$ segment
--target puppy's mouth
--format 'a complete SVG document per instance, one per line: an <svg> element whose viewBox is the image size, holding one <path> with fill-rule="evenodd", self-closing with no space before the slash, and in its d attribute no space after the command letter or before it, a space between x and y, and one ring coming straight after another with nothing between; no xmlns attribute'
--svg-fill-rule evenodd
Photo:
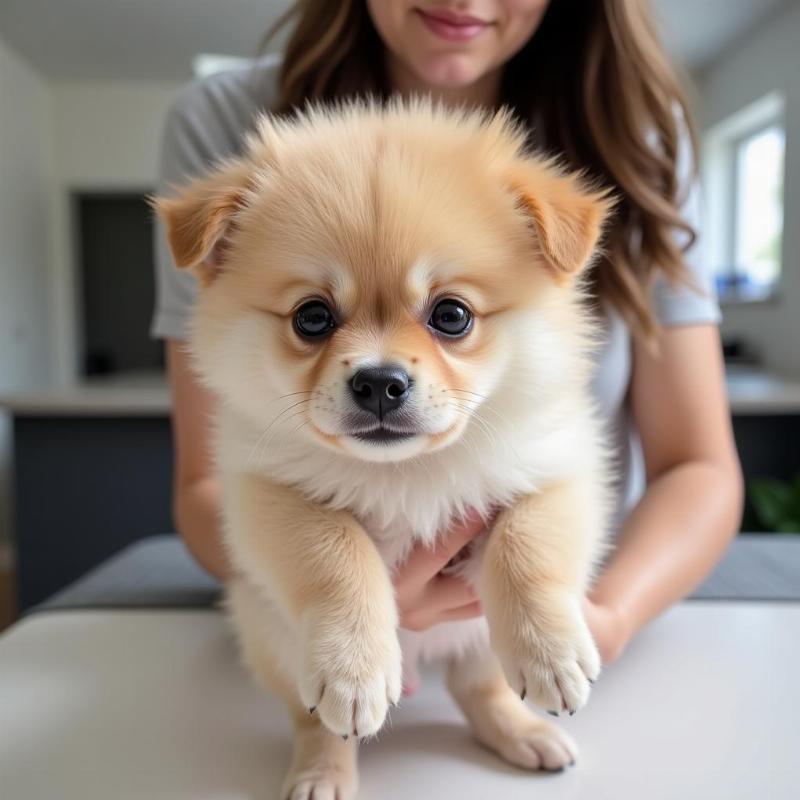
<svg viewBox="0 0 800 800"><path fill-rule="evenodd" d="M361 441L374 444L384 445L388 445L409 439L417 434L413 432L393 430L382 425L369 430L352 431L347 434Z"/></svg>

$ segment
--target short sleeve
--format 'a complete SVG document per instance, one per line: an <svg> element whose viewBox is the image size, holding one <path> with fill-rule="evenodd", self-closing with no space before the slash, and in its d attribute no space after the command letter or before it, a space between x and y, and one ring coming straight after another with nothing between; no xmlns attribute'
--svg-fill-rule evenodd
<svg viewBox="0 0 800 800"><path fill-rule="evenodd" d="M154 251L156 286L156 302L150 334L157 338L171 338L181 340L187 338L188 321L196 293L195 278L188 272L178 270L174 263L161 222L157 217L155 221ZM159 195L168 194L173 186L204 172L209 154L207 144L192 135L191 117L186 114L187 99L182 95L169 110L163 130L159 166L159 180L157 190Z"/></svg>
<svg viewBox="0 0 800 800"><path fill-rule="evenodd" d="M655 314L661 324L666 327L707 323L718 324L722 318L716 296L713 273L709 267L709 261L704 256L703 239L703 223L701 209L701 196L699 182L692 176L691 144L687 133L683 137L680 144L677 163L679 185L690 189L685 194L686 198L680 210L681 215L697 234L697 238L684 256L691 286L685 283L673 284L661 273L654 280L652 295Z"/></svg>
<svg viewBox="0 0 800 800"><path fill-rule="evenodd" d="M180 93L168 112L162 134L157 191L160 196L174 193L176 187L204 174L219 161L238 152L259 111L270 101L269 93L258 95L254 87L269 86L274 77L276 67L270 66L260 74L261 82L256 82L257 69L242 69L225 73L191 84ZM151 335L156 338L187 339L189 321L196 294L196 280L192 274L175 266L162 224L156 218L154 236L154 252L156 287L155 307L151 327Z"/></svg>

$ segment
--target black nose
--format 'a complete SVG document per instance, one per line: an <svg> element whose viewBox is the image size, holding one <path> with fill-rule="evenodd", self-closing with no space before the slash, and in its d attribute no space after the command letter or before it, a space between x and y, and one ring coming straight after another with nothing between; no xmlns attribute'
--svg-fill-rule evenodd
<svg viewBox="0 0 800 800"><path fill-rule="evenodd" d="M395 366L382 366L378 367L362 369L355 373L350 383L351 393L355 401L359 407L374 414L380 419L388 412L401 406L407 399L412 381L409 375L402 368Z"/></svg>

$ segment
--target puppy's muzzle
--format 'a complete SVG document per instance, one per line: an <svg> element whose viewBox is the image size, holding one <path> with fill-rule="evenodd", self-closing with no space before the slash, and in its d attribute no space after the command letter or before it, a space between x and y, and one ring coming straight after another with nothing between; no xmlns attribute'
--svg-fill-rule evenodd
<svg viewBox="0 0 800 800"><path fill-rule="evenodd" d="M395 365L383 365L381 366L362 369L354 374L350 382L350 392L356 404L362 409L373 414L380 420L389 412L400 408L409 397L413 381L405 370Z"/></svg>

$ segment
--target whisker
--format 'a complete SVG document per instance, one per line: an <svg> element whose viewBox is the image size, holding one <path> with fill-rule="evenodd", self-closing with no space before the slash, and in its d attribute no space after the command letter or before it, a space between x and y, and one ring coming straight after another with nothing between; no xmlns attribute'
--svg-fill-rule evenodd
<svg viewBox="0 0 800 800"><path fill-rule="evenodd" d="M495 408L491 404L490 398L484 395L464 389L455 389L454 391L464 392L475 396L490 402L485 402L480 405L478 401L471 398L452 398L457 399L461 402L469 402L474 403L483 410L493 413L498 420L503 423L508 423L508 420Z"/></svg>
<svg viewBox="0 0 800 800"><path fill-rule="evenodd" d="M285 415L298 407L311 402L311 398L305 398L296 402L281 410L272 420L261 434L252 448L247 460L248 467L252 465L253 461L256 460L256 454L260 458L266 448L261 446L264 441L273 427L280 422L282 417L286 420ZM292 393L296 395L301 393Z"/></svg>
<svg viewBox="0 0 800 800"><path fill-rule="evenodd" d="M497 434L504 441L506 446L511 452L514 457L521 466L523 462L518 452L514 446L509 436L504 435L500 430L488 420L485 419L479 412L475 412L474 416L481 419L481 421Z"/></svg>
<svg viewBox="0 0 800 800"><path fill-rule="evenodd" d="M481 404L478 401L471 398L453 398L458 399L462 402L470 402L476 404L476 408L479 407L483 410L493 413L497 419L504 423L508 422L503 415L499 412L488 402ZM461 389L455 389L454 391L469 393L488 401L491 399L487 396Z"/></svg>
<svg viewBox="0 0 800 800"><path fill-rule="evenodd" d="M263 444L260 449L259 457L264 457L275 439L281 431L281 426L304 415L306 412L306 408L301 408L284 417L283 417L274 429L269 437ZM287 433L284 429L283 434Z"/></svg>
<svg viewBox="0 0 800 800"><path fill-rule="evenodd" d="M462 435L462 440L467 447L473 454L478 462L482 462L484 454L482 449L475 439L476 431L467 426ZM474 410L470 407L464 407L453 402L451 405L455 411L463 416L469 421L475 420ZM482 420L476 420L476 422L484 435L488 439L491 446L495 449L496 445L493 439L491 433L485 426L480 428Z"/></svg>
<svg viewBox="0 0 800 800"><path fill-rule="evenodd" d="M303 390L301 391L293 392L283 395L282 395L274 399L287 399L287 398L304 394L307 395L313 394L312 390Z"/></svg>
<svg viewBox="0 0 800 800"><path fill-rule="evenodd" d="M476 409L471 407L462 405L456 401L451 401L451 407L458 409L462 413L471 421L474 420L477 425L481 427L489 442L492 447L496 446L491 432L482 419L476 414Z"/></svg>
<svg viewBox="0 0 800 800"><path fill-rule="evenodd" d="M465 446L477 462L481 462L482 459L480 450L474 440L471 432L467 426L462 434L461 440ZM456 412L468 419L470 418L470 414L459 409Z"/></svg>
<svg viewBox="0 0 800 800"><path fill-rule="evenodd" d="M309 420L306 419L299 425L290 432L292 435L300 430L305 426L309 424Z"/></svg>
<svg viewBox="0 0 800 800"><path fill-rule="evenodd" d="M510 439L500 431L479 412L484 409L463 404L471 401L461 399L449 398L452 407L461 409L463 411L468 411L470 418L479 426L486 436L491 446L496 449L498 445L495 437L499 438L521 465L522 460L518 453L511 443ZM501 415L497 414L501 421L505 422Z"/></svg>
<svg viewBox="0 0 800 800"><path fill-rule="evenodd" d="M486 395L482 394L469 390L459 388L455 388L450 390L474 395L484 400L488 400L490 398Z"/></svg>
<svg viewBox="0 0 800 800"><path fill-rule="evenodd" d="M281 424L287 423L298 418L306 413L306 409L299 409L281 420ZM261 449L261 456L265 455L276 436L278 435L279 427L276 427L269 439L265 443Z"/></svg>

